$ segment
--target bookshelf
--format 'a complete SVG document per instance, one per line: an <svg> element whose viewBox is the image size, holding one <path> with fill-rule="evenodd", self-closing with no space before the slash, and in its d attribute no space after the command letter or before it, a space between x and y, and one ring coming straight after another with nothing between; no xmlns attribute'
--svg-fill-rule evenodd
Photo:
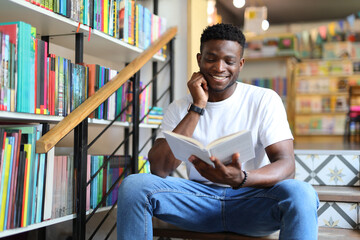
<svg viewBox="0 0 360 240"><path fill-rule="evenodd" d="M279 34L265 34L256 36L246 35L247 43L244 54L245 64L239 76L239 81L266 88L270 88L277 92L282 99L287 112L288 120L291 128L293 128L294 118L294 112L292 107L293 103L293 79L295 65L298 60L298 41L295 35L290 33L283 33Z"/></svg>
<svg viewBox="0 0 360 240"><path fill-rule="evenodd" d="M58 36L51 39L50 42L68 49L75 50L75 46L74 37L64 35L67 34L75 33L78 27L78 23L70 19L40 7L24 0L5 0L1 2L1 9L0 22L23 21L28 23L36 27L38 33L42 36ZM100 59L106 59L112 62L130 62L144 50L108 35L95 29L91 29L90 41L88 41L89 33L89 27L82 24L80 24L79 32L83 32L85 36L84 43L84 54L94 56ZM159 61L164 61L165 59L161 56L154 56L154 60Z"/></svg>
<svg viewBox="0 0 360 240"><path fill-rule="evenodd" d="M144 50L108 35L97 30L91 29L87 26L78 23L65 17L42 8L24 0L5 0L0 2L0 22L23 21L36 27L38 40L43 36L50 36L49 43L60 47L60 49L65 49L75 55L79 54L84 56L84 62L87 62L87 58L91 59L95 58L99 60L116 64L130 62L136 58ZM53 125L64 119L64 117L36 114L0 111L0 123L41 123ZM22 228L8 229L0 232L0 238L38 229L70 220L75 219L78 224L84 224L84 219L78 220L79 214L71 214L66 216L45 221L27 226ZM123 128L125 133L130 130L135 132L133 136L139 142L139 128L146 130L153 130L159 127L155 124L147 124L131 121L133 122L115 122L113 126ZM107 126L112 121L100 119L87 119L86 124L89 128L101 126ZM79 32L84 34L83 45L80 52L75 43L75 34L78 28ZM151 59L155 62L165 64L166 58L160 55L156 55ZM83 229L74 229L76 239L82 239L83 233ZM88 135L83 135L75 130L75 140L77 136L83 138ZM85 212L83 211L81 214L89 215L93 214L92 210ZM98 211L107 211L109 207L104 208L99 208ZM83 57L81 55L80 60L76 57L76 62L82 62ZM132 146L134 152L137 146ZM135 139L132 144L134 145Z"/></svg>
<svg viewBox="0 0 360 240"><path fill-rule="evenodd" d="M360 80L360 74L356 68L359 60L353 59L335 59L331 60L317 59L312 60L304 60L296 64L294 91L295 100L294 104L295 112L294 118L295 122L295 142L301 142L310 140L315 142L326 140L330 142L342 142L345 128L346 117L348 110L348 94L350 85L358 85Z"/></svg>

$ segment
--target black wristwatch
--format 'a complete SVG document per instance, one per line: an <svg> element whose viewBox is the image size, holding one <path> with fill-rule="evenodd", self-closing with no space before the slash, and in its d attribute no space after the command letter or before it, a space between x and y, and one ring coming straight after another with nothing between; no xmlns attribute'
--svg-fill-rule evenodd
<svg viewBox="0 0 360 240"><path fill-rule="evenodd" d="M193 111L201 115L203 115L205 111L205 109L203 108L198 107L193 104L190 104L188 108L188 111Z"/></svg>

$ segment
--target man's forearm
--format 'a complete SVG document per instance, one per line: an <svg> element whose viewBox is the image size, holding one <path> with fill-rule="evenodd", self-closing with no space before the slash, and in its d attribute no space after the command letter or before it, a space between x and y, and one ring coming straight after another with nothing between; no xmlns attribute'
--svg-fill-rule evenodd
<svg viewBox="0 0 360 240"><path fill-rule="evenodd" d="M150 163L151 173L157 175L161 177L165 177L167 176L172 172L180 165L181 161L176 159L172 153L170 148L168 144L164 138L160 138L155 141L155 142L148 154L149 161Z"/></svg>
<svg viewBox="0 0 360 240"><path fill-rule="evenodd" d="M181 161L177 160L172 153L170 148L168 144L165 139L157 139L155 143L149 152L148 156L149 158L151 170L152 173L161 177L166 177L172 172L180 165ZM194 131L199 120L200 116L198 113L193 112L189 112L182 120L173 131L180 134L187 136L192 137Z"/></svg>

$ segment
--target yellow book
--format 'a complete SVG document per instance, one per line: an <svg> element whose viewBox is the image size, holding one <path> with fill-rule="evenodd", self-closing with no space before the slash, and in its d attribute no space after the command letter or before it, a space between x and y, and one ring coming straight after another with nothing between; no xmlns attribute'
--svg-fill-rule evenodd
<svg viewBox="0 0 360 240"><path fill-rule="evenodd" d="M29 193L30 175L30 164L27 164L27 169L25 170L27 173L25 185L25 199L23 213L24 211L24 218L21 220L23 221L22 224L23 227L27 226L28 205ZM31 144L24 144L24 149L26 152L26 158L29 163L31 162Z"/></svg>
<svg viewBox="0 0 360 240"><path fill-rule="evenodd" d="M139 173L145 173L145 165L146 161L143 156L139 156L138 159L138 169Z"/></svg>
<svg viewBox="0 0 360 240"><path fill-rule="evenodd" d="M109 8L108 1L104 1L104 6L103 4L104 12L104 32L108 34L109 32Z"/></svg>
<svg viewBox="0 0 360 240"><path fill-rule="evenodd" d="M8 187L9 177L10 168L11 154L11 147L12 147L9 143L9 141L7 137L6 139L5 145L4 160L4 166L5 168L3 174L4 174L3 183L2 194L1 203L0 222L0 231L3 231L4 229L5 214L6 208L6 203Z"/></svg>
<svg viewBox="0 0 360 240"><path fill-rule="evenodd" d="M139 11L139 7L137 3L135 7L136 9L135 8L136 15L135 13L136 18L135 25L135 44L138 48L139 46L139 16L140 18Z"/></svg>

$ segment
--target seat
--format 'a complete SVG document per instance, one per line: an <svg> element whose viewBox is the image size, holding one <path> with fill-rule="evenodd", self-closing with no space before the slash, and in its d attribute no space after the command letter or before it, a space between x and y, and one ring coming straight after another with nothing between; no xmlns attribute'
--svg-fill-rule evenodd
<svg viewBox="0 0 360 240"><path fill-rule="evenodd" d="M344 136L347 143L354 142L360 143L360 86L350 86L349 89L349 96L348 103L349 109L346 117L345 130Z"/></svg>

